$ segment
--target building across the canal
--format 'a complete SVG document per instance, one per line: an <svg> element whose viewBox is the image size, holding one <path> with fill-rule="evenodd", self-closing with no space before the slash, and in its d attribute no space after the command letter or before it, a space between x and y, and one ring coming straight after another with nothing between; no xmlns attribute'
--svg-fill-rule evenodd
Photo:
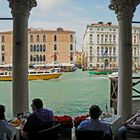
<svg viewBox="0 0 140 140"><path fill-rule="evenodd" d="M76 40L75 31L64 30L64 29L59 27L55 30L50 30L36 29L32 28L28 29L28 65L31 67L52 67L57 66L62 67L67 70L72 68L75 64L76 62L75 58L76 60L75 52L76 54ZM7 31L3 32L0 32L0 65L11 65L12 63L12 53L13 39L12 41L13 32L11 31Z"/></svg>
<svg viewBox="0 0 140 140"><path fill-rule="evenodd" d="M78 68L81 68L82 66L82 52L76 51L76 64Z"/></svg>
<svg viewBox="0 0 140 140"><path fill-rule="evenodd" d="M87 26L84 36L83 56L83 66L87 68L100 69L117 69L118 67L118 51L119 43L118 39L119 37L119 33L118 31L119 29L117 25L112 25L111 22L109 22L105 24L103 22L99 22L97 23L93 23ZM140 68L140 27L134 26L132 28L132 54L133 68Z"/></svg>

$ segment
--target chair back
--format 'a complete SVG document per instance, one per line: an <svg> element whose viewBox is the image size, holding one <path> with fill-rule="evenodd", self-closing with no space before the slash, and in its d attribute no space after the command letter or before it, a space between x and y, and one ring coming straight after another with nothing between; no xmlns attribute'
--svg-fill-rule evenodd
<svg viewBox="0 0 140 140"><path fill-rule="evenodd" d="M29 139L32 140L57 140L58 138L59 131L61 126L61 124L58 124L54 126L49 128L38 131L36 135L35 135L33 139Z"/></svg>
<svg viewBox="0 0 140 140"><path fill-rule="evenodd" d="M104 132L103 131L91 130L81 130L83 129L79 130L81 129L76 129L75 132L76 140L103 140L104 138Z"/></svg>

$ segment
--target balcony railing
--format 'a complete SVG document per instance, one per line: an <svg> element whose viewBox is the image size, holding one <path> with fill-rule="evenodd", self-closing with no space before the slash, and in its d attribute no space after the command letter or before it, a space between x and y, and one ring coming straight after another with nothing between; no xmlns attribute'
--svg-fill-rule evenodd
<svg viewBox="0 0 140 140"><path fill-rule="evenodd" d="M116 115L117 112L117 101L118 87L118 78L110 78L110 107L114 108L115 112ZM137 99L137 103L140 103L140 83L139 85L140 81L140 77L132 77L132 100L133 102L136 98ZM136 104L134 108L135 110L136 108Z"/></svg>

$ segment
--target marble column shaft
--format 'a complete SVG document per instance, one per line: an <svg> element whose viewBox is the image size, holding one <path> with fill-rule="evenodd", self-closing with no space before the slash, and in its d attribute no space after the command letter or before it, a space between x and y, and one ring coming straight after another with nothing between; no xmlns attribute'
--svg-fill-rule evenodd
<svg viewBox="0 0 140 140"><path fill-rule="evenodd" d="M110 9L115 11L116 15L117 13L119 32L119 59L119 68L118 72L119 74L118 81L118 85L117 110L117 114L122 116L122 121L124 121L128 119L131 115L132 111L132 22L133 14L135 11L136 7L139 3L139 1L137 0L111 0L111 4L109 6Z"/></svg>
<svg viewBox="0 0 140 140"><path fill-rule="evenodd" d="M34 0L9 0L9 5L12 10L13 20L13 87L12 92L13 92L12 96L13 112L13 116L15 116L20 112L27 112L29 107L28 90L28 23L29 13L32 7L36 6L36 1Z"/></svg>

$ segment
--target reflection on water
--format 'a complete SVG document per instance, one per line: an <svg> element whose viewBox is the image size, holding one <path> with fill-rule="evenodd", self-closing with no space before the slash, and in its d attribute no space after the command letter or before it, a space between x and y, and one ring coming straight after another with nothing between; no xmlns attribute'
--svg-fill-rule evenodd
<svg viewBox="0 0 140 140"><path fill-rule="evenodd" d="M88 71L83 71L79 70L74 72L68 73L64 73L62 76L57 79L50 80L46 81L30 81L29 84L29 96L30 104L32 99L36 97L40 97L42 100L43 98L44 106L53 109L55 114L59 115L61 114L65 114L74 116L82 114L88 113L88 109L91 104L97 104L101 106L102 110L105 110L105 107L106 103L109 103L109 89L110 85L109 84L109 80L107 76L98 76L88 75ZM7 116L11 116L11 111L12 93L11 95L12 89L12 82L2 82L1 80L0 85L1 85L0 92L0 104L4 104L6 106L7 110ZM30 110L31 112L31 107Z"/></svg>

